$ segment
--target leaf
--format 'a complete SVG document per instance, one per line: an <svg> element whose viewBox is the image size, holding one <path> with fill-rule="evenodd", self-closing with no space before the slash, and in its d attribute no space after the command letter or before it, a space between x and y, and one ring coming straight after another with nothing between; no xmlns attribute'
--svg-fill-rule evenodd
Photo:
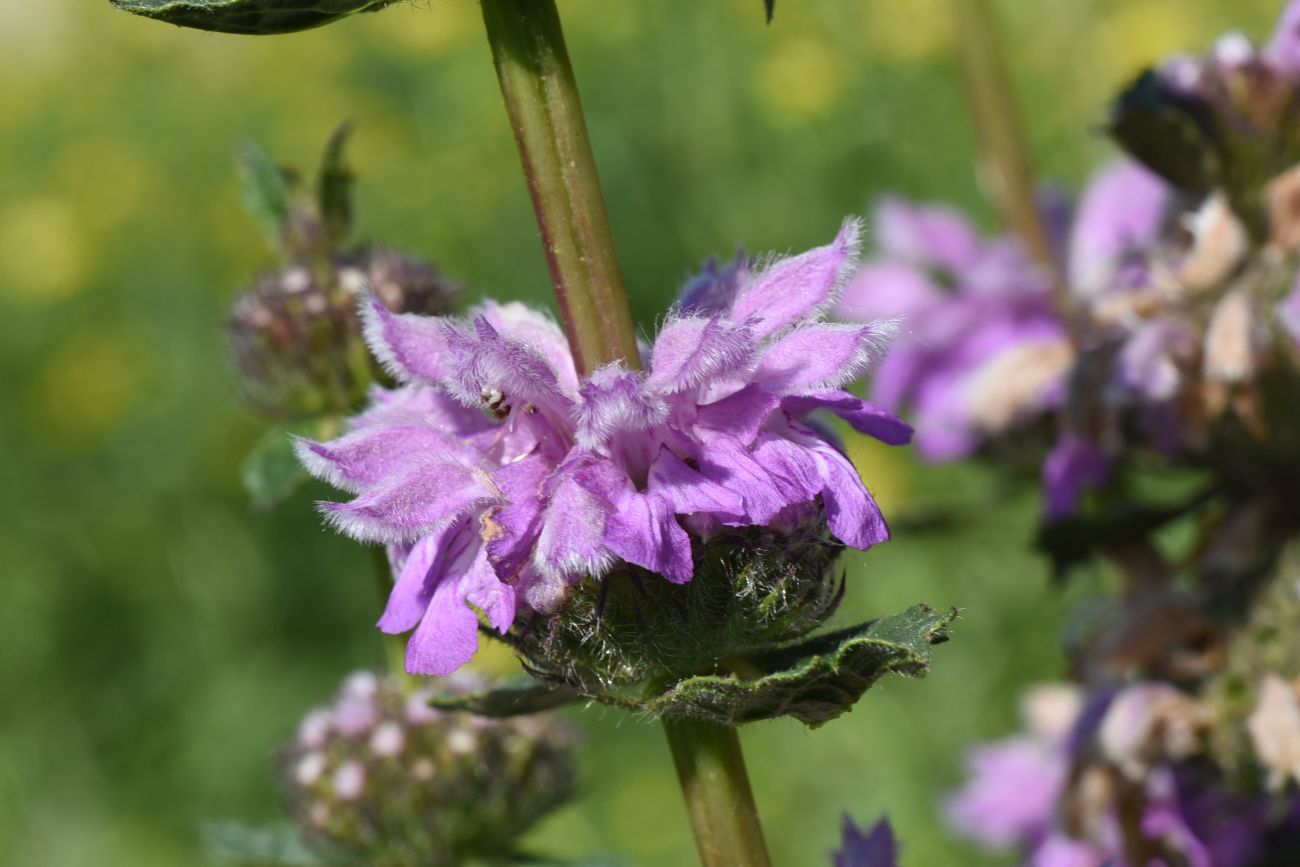
<svg viewBox="0 0 1300 867"><path fill-rule="evenodd" d="M243 203L247 211L259 224L270 245L277 250L283 247L287 227L291 213L290 184L286 174L262 149L252 142L244 142L239 146L237 158L241 181Z"/></svg>
<svg viewBox="0 0 1300 867"><path fill-rule="evenodd" d="M319 867L324 863L305 846L296 828L288 824L279 824L262 827L250 826L235 822L212 822L203 827L203 846L209 862L224 867Z"/></svg>
<svg viewBox="0 0 1300 867"><path fill-rule="evenodd" d="M276 425L264 434L244 461L241 471L242 482L253 509L259 512L269 511L296 491L310 477L293 452L292 435L296 433L306 433L310 427Z"/></svg>
<svg viewBox="0 0 1300 867"><path fill-rule="evenodd" d="M110 0L116 8L139 15L182 26L205 30L248 35L264 35L293 32L321 26L356 12L375 11L388 5L396 0Z"/></svg>
<svg viewBox="0 0 1300 867"><path fill-rule="evenodd" d="M551 710L569 703L584 700L578 691L567 686L546 684L528 678L500 688L467 693L436 695L429 701L430 706L441 710L464 711L487 717L502 718L531 714Z"/></svg>
<svg viewBox="0 0 1300 867"><path fill-rule="evenodd" d="M901 613L747 659L758 673L742 677L735 674L696 676L681 681L641 706L652 714L694 717L732 726L790 715L815 728L845 713L879 679L888 674L921 677L930 669L930 646L946 641L948 628L958 615L956 609L939 611L920 604Z"/></svg>
<svg viewBox="0 0 1300 867"><path fill-rule="evenodd" d="M354 177L344 158L344 148L352 130L351 122L345 122L336 129L327 143L317 180L317 194L319 211L328 242L332 246L337 246L343 242L350 231L352 222L351 187Z"/></svg>
<svg viewBox="0 0 1300 867"><path fill-rule="evenodd" d="M776 0L763 0L766 18L766 22L770 24L773 18Z"/></svg>

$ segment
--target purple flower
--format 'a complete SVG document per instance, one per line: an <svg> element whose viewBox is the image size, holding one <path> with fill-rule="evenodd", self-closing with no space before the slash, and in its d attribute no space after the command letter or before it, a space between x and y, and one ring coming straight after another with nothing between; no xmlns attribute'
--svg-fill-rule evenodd
<svg viewBox="0 0 1300 867"><path fill-rule="evenodd" d="M832 854L832 867L897 867L897 846L892 828L887 818L882 817L867 833L863 833L846 814L843 820L843 841L841 849Z"/></svg>
<svg viewBox="0 0 1300 867"><path fill-rule="evenodd" d="M853 277L837 307L837 315L849 321L868 321L883 316L900 318L903 331L872 377L872 397L892 412L907 407L916 423L918 451L929 460L949 460L969 454L987 437L1056 405L1072 354L1060 318L1053 308L1048 280L1015 242L1005 238L983 239L965 219L951 209L887 199L876 210L879 253Z"/></svg>
<svg viewBox="0 0 1300 867"><path fill-rule="evenodd" d="M968 782L949 798L946 813L953 828L991 848L998 849L1035 844L1045 838L1054 820L1055 804L1065 785L1069 762L1068 739L1081 711L1079 692L1068 686L1040 686L1026 696L1021 709L1029 732L975 747L967 756Z"/></svg>
<svg viewBox="0 0 1300 867"><path fill-rule="evenodd" d="M949 801L949 819L959 831L992 848L1021 847L1027 867L1243 867L1274 842L1290 846L1291 819L1272 813L1268 799L1230 792L1222 777L1203 763L1185 763L1195 739L1181 727L1196 713L1193 700L1160 683L1136 683L1113 695L1104 691L1085 703L1070 687L1038 688L1025 704L1028 732L975 750L971 758L972 780ZM1135 865L1128 858L1134 832L1141 835L1141 846L1152 859ZM1135 827L1120 821L1121 808L1130 809L1140 806L1140 820ZM1131 760L1141 754L1141 768Z"/></svg>
<svg viewBox="0 0 1300 867"><path fill-rule="evenodd" d="M1047 457L1042 470L1046 514L1051 519L1062 518L1074 513L1086 491L1096 489L1106 482L1110 471L1110 460L1101 448L1084 436L1067 432L1060 438Z"/></svg>
<svg viewBox="0 0 1300 867"><path fill-rule="evenodd" d="M412 673L446 674L468 661L477 648L478 610L492 627L504 633L525 612L554 612L573 583L605 575L620 562L634 564L681 584L693 576L691 539L726 526L786 526L820 508L834 536L862 550L890 537L882 515L852 465L810 414L826 410L855 429L894 445L909 442L912 429L889 413L844 391L881 351L892 334L892 323L842 324L823 319L856 263L858 224L848 220L832 244L755 269L742 260L721 270L713 266L691 283L650 347L646 371L611 364L579 379L563 333L548 318L521 305L486 303L467 318L396 315L371 298L363 310L370 349L403 387L375 393L371 408L352 420L347 433L330 443L298 442L299 457L312 473L357 496L349 502L321 504L328 523L356 539L386 544L397 580L379 627L390 634L413 630L406 663Z"/></svg>
<svg viewBox="0 0 1300 867"><path fill-rule="evenodd" d="M1151 244L1165 224L1171 201L1171 191L1165 182L1136 162L1121 160L1105 166L1093 176L1080 201L1070 236L1068 268L1072 291L1084 297L1091 297L1111 289L1138 285L1145 277L1143 259Z"/></svg>
<svg viewBox="0 0 1300 867"><path fill-rule="evenodd" d="M835 312L850 322L890 317L901 319L901 333L872 377L872 397L890 410L908 409L916 423L918 451L929 460L949 460L966 456L987 440L1055 410L1064 400L1066 377L1076 357L1051 291L1050 276L1010 237L983 238L960 214L950 208L885 199L874 214L880 248L849 283ZM1091 181L1072 220L1060 216L1063 263L1073 291L1084 299L1140 284L1146 279L1145 253L1166 222L1170 195L1165 183L1133 162L1118 162L1103 169Z"/></svg>
<svg viewBox="0 0 1300 867"><path fill-rule="evenodd" d="M1300 2L1291 0L1284 9L1279 19L1273 36L1263 51L1264 58L1276 69L1288 75L1300 75Z"/></svg>

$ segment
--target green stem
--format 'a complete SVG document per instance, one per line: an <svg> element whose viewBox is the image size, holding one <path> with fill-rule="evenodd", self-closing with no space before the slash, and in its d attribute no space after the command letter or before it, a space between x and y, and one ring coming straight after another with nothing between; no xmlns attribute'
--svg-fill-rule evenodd
<svg viewBox="0 0 1300 867"><path fill-rule="evenodd" d="M561 314L579 371L585 374L614 359L639 367L634 326L619 267L577 89L554 0L480 0L498 77L534 206Z"/></svg>
<svg viewBox="0 0 1300 867"><path fill-rule="evenodd" d="M698 720L665 718L663 722L694 831L701 863L705 867L770 867L771 863L747 774L736 730L731 727Z"/></svg>
<svg viewBox="0 0 1300 867"><path fill-rule="evenodd" d="M1010 229L1018 235L1033 258L1051 273L1059 303L1069 305L1066 284L1037 204L1035 171L1016 98L1005 63L991 0L950 0L968 108L978 144L982 183Z"/></svg>

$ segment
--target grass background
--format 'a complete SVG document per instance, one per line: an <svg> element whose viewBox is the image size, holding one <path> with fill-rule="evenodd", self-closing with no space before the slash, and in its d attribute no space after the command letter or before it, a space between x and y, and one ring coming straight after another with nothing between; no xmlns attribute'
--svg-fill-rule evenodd
<svg viewBox="0 0 1300 867"><path fill-rule="evenodd" d="M235 401L219 331L224 309L264 257L255 227L241 212L231 164L235 143L253 137L280 160L310 166L331 127L353 118L361 233L433 257L479 294L549 303L543 259L473 0L423 0L305 34L261 40L188 32L114 12L105 1L0 0L0 581L0 865L144 867L201 863L197 829L206 818L273 819L278 811L269 758L307 706L331 693L343 672L378 661L377 602L364 551L320 529L306 492L268 518L248 514L236 469L261 428ZM884 190L957 201L988 222L977 191L942 0L781 0L773 26L763 26L760 0L561 0L635 314L648 331L683 277L704 257L733 250L798 250L830 238L844 213L863 212ZM940 826L941 793L959 779L962 748L1012 727L1018 690L1061 669L1056 637L1074 598L1091 591L1086 580L1061 594L1027 547L1037 507L1032 490L1005 490L981 467L917 468L905 454L854 443L868 480L894 511L955 499L975 504L979 520L964 528L911 534L851 560L845 619L896 610L920 600L964 609L954 642L940 648L931 678L883 683L848 716L814 733L786 721L754 726L743 733L777 864L824 865L843 810L864 821L889 811L911 867L1010 863L969 850ZM1108 94L1147 61L1174 50L1200 50L1229 26L1266 35L1277 0L1062 0L1004 3L1006 44L1044 173L1073 189L1110 149L1096 132ZM585 800L537 831L536 844L566 856L616 850L643 867L692 864L693 848L660 732L597 708L576 716L588 733Z"/></svg>

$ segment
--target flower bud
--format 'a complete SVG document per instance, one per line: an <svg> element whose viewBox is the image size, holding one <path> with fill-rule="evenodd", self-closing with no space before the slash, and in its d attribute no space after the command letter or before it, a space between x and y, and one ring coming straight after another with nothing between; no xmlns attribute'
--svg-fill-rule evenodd
<svg viewBox="0 0 1300 867"><path fill-rule="evenodd" d="M452 867L475 857L502 858L512 855L514 841L537 820L566 801L574 791L573 732L553 717L543 715L499 721L427 709L432 690L407 696L398 680L361 672L348 677L332 705L309 712L296 739L282 753L281 780L290 810L311 845L362 863L398 867ZM457 691L481 687L474 677L459 676L441 684Z"/></svg>
<svg viewBox="0 0 1300 867"><path fill-rule="evenodd" d="M562 607L547 615L538 615L522 632L518 647L528 666L547 679L572 685L585 694L618 696L639 701L693 674L727 672L729 665L753 650L779 646L803 637L826 621L838 605L844 587L832 568L843 546L827 534L820 514L783 533L760 527L729 530L692 546L697 569L691 582L679 585L665 582L645 570L627 565L601 583L585 582L572 589Z"/></svg>
<svg viewBox="0 0 1300 867"><path fill-rule="evenodd" d="M256 409L270 416L302 416L343 413L357 409L379 371L366 350L356 304L362 293L373 293L391 312L433 315L448 312L460 290L427 261L378 245L343 246L351 223L350 176L341 154L348 130L344 126L331 137L315 187L316 196L306 196L296 174L279 168L251 144L241 153L246 205L261 224L282 264L262 273L234 304L227 322L227 338L243 398Z"/></svg>

